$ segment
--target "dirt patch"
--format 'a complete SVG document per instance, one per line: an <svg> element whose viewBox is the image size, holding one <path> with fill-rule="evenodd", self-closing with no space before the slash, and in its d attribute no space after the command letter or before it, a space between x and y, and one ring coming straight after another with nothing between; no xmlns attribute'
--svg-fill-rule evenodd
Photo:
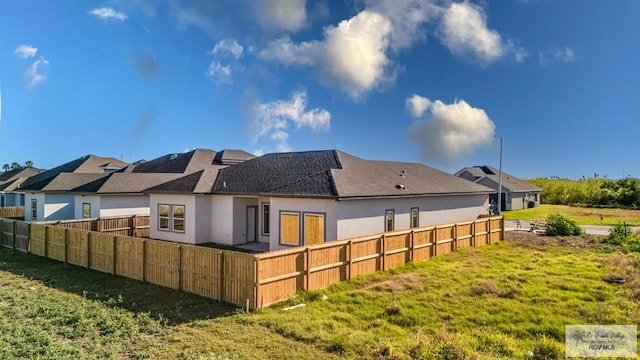
<svg viewBox="0 0 640 360"><path fill-rule="evenodd" d="M387 280L373 283L365 287L366 290L372 290L394 292L398 292L412 290L419 290L423 289L424 283L425 280L423 276L413 273L406 273L400 274L393 275L389 278Z"/></svg>
<svg viewBox="0 0 640 360"><path fill-rule="evenodd" d="M602 248L608 246L601 241L602 237L593 235L567 236L550 236L540 235L533 232L523 231L507 231L505 234L505 241L509 241L517 243L519 245L530 247L559 246L584 249L591 249Z"/></svg>

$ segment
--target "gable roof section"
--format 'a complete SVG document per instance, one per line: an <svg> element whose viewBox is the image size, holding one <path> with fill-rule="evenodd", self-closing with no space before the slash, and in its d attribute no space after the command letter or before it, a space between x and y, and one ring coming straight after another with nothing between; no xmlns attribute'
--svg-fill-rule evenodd
<svg viewBox="0 0 640 360"><path fill-rule="evenodd" d="M189 194L196 194L209 193L216 179L218 173L224 166L214 166L192 173L150 188L144 192L155 193Z"/></svg>
<svg viewBox="0 0 640 360"><path fill-rule="evenodd" d="M25 182L20 185L19 190L30 190L34 191L45 190L44 188L53 189L47 185L61 175L66 175L57 181L58 185L52 186L58 191L69 190L81 185L80 181L88 180L86 182L92 181L105 175L105 167L114 168L125 168L128 164L114 158L108 157L100 157L93 155L87 155L30 177ZM70 175L84 175L92 175L90 176L77 176L75 181L71 179ZM62 186L62 184L69 184L70 187Z"/></svg>
<svg viewBox="0 0 640 360"><path fill-rule="evenodd" d="M447 173L416 163L365 160L336 150L315 151L268 154L221 170L211 192L218 194L245 194L275 196L319 197L343 199L376 197L417 196L415 195L431 196L449 194L487 194L493 192L490 188L461 179Z"/></svg>
<svg viewBox="0 0 640 360"><path fill-rule="evenodd" d="M455 175L459 177L465 172L472 174L476 178L472 181L476 183L480 183L483 179L487 179L494 184L495 189L497 190L500 179L500 170L487 165L480 166L466 167L455 173ZM502 171L502 187L512 192L520 192L541 191L542 189L526 182L506 172Z"/></svg>
<svg viewBox="0 0 640 360"><path fill-rule="evenodd" d="M61 173L52 178L43 179L43 181L31 184L25 187L21 185L20 190L25 191L63 192L67 192L77 187L106 176L105 174L85 173L80 174L72 173Z"/></svg>
<svg viewBox="0 0 640 360"><path fill-rule="evenodd" d="M212 165L216 154L215 151L207 149L197 149L184 153L176 153L168 154L152 160L136 165L132 172L135 173L176 173L183 174L197 171Z"/></svg>
<svg viewBox="0 0 640 360"><path fill-rule="evenodd" d="M340 198L379 197L414 196L420 195L425 196L448 195L456 194L489 193L494 192L490 188L456 177L448 173L417 163L365 160L342 152L338 152L343 168L342 170L331 170Z"/></svg>
<svg viewBox="0 0 640 360"><path fill-rule="evenodd" d="M71 190L73 192L100 194L114 194L137 193L142 193L147 188L175 179L182 174L160 173L150 173L152 174L138 173L115 172L91 182L82 185Z"/></svg>
<svg viewBox="0 0 640 360"><path fill-rule="evenodd" d="M11 181L15 180L19 178L30 177L40 173L44 171L44 170L36 168L30 167L20 168L22 169L11 170L6 172L0 173L0 184L5 183L3 182Z"/></svg>
<svg viewBox="0 0 640 360"><path fill-rule="evenodd" d="M211 192L223 194L261 194L322 197L334 197L338 195L332 180L330 169L341 169L341 164L335 151L331 150L315 151L267 154L221 170L220 171Z"/></svg>

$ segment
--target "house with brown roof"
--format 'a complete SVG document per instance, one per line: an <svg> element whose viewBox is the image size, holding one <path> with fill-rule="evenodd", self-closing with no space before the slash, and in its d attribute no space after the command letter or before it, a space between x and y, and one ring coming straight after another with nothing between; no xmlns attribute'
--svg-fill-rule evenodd
<svg viewBox="0 0 640 360"><path fill-rule="evenodd" d="M0 173L0 207L5 207L24 206L25 193L18 191L16 191L19 186L30 177L43 172L44 170L32 167L23 167L25 168L16 169Z"/></svg>
<svg viewBox="0 0 640 360"><path fill-rule="evenodd" d="M514 176L503 171L500 179L500 170L487 165L480 166L466 167L455 173L455 175L475 183L483 185L494 189L490 199L492 203L497 204L498 198L498 189L500 181L502 184L500 209L504 211L523 209L540 205L540 193L542 189L526 182Z"/></svg>
<svg viewBox="0 0 640 360"><path fill-rule="evenodd" d="M486 211L492 190L427 166L415 163L365 160L336 150L268 154L228 167L197 172L151 188L146 191L150 194L151 222L150 234L152 238L195 244L211 242L230 245L253 243L265 243L272 250L302 245L309 245L381 232L448 223L474 220Z"/></svg>
<svg viewBox="0 0 640 360"><path fill-rule="evenodd" d="M143 215L150 215L150 205L149 196L145 190L170 181L199 172L214 170L239 163L254 156L243 151L237 150L223 150L218 152L208 149L195 149L185 153L170 153L152 160L139 163L109 174L70 190L74 197L74 219L116 216Z"/></svg>
<svg viewBox="0 0 640 360"><path fill-rule="evenodd" d="M25 220L41 221L74 219L74 195L69 192L73 189L106 176L111 173L125 168L128 164L114 158L91 155L87 155L30 177L18 186L17 190L25 194Z"/></svg>

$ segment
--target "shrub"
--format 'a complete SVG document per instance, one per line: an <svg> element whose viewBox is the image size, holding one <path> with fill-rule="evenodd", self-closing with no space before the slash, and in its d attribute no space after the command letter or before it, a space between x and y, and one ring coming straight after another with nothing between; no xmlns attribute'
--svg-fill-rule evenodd
<svg viewBox="0 0 640 360"><path fill-rule="evenodd" d="M618 223L610 228L609 235L605 239L605 243L616 245L620 245L626 242L627 238L632 237L633 233L630 227L625 223Z"/></svg>
<svg viewBox="0 0 640 360"><path fill-rule="evenodd" d="M547 224L545 232L545 235L552 236L559 236L582 235L585 231L573 221L567 218L560 214L549 214L546 220Z"/></svg>
<svg viewBox="0 0 640 360"><path fill-rule="evenodd" d="M547 360L560 359L565 354L561 347L552 340L544 336L542 336L535 344L533 350L529 355L529 359L534 360Z"/></svg>

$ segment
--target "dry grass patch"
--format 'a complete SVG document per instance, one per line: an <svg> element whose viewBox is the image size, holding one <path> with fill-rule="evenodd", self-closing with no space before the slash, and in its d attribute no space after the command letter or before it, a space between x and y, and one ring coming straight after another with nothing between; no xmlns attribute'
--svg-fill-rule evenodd
<svg viewBox="0 0 640 360"><path fill-rule="evenodd" d="M363 287L366 290L370 290L392 292L400 292L412 290L423 291L426 279L419 274L413 273L403 273L401 274L396 274L383 281L377 281Z"/></svg>
<svg viewBox="0 0 640 360"><path fill-rule="evenodd" d="M630 298L635 301L640 301L640 257L629 255L616 254L601 259L601 262L611 269L610 273L604 278L609 279L620 279L624 281L623 287L628 289Z"/></svg>

